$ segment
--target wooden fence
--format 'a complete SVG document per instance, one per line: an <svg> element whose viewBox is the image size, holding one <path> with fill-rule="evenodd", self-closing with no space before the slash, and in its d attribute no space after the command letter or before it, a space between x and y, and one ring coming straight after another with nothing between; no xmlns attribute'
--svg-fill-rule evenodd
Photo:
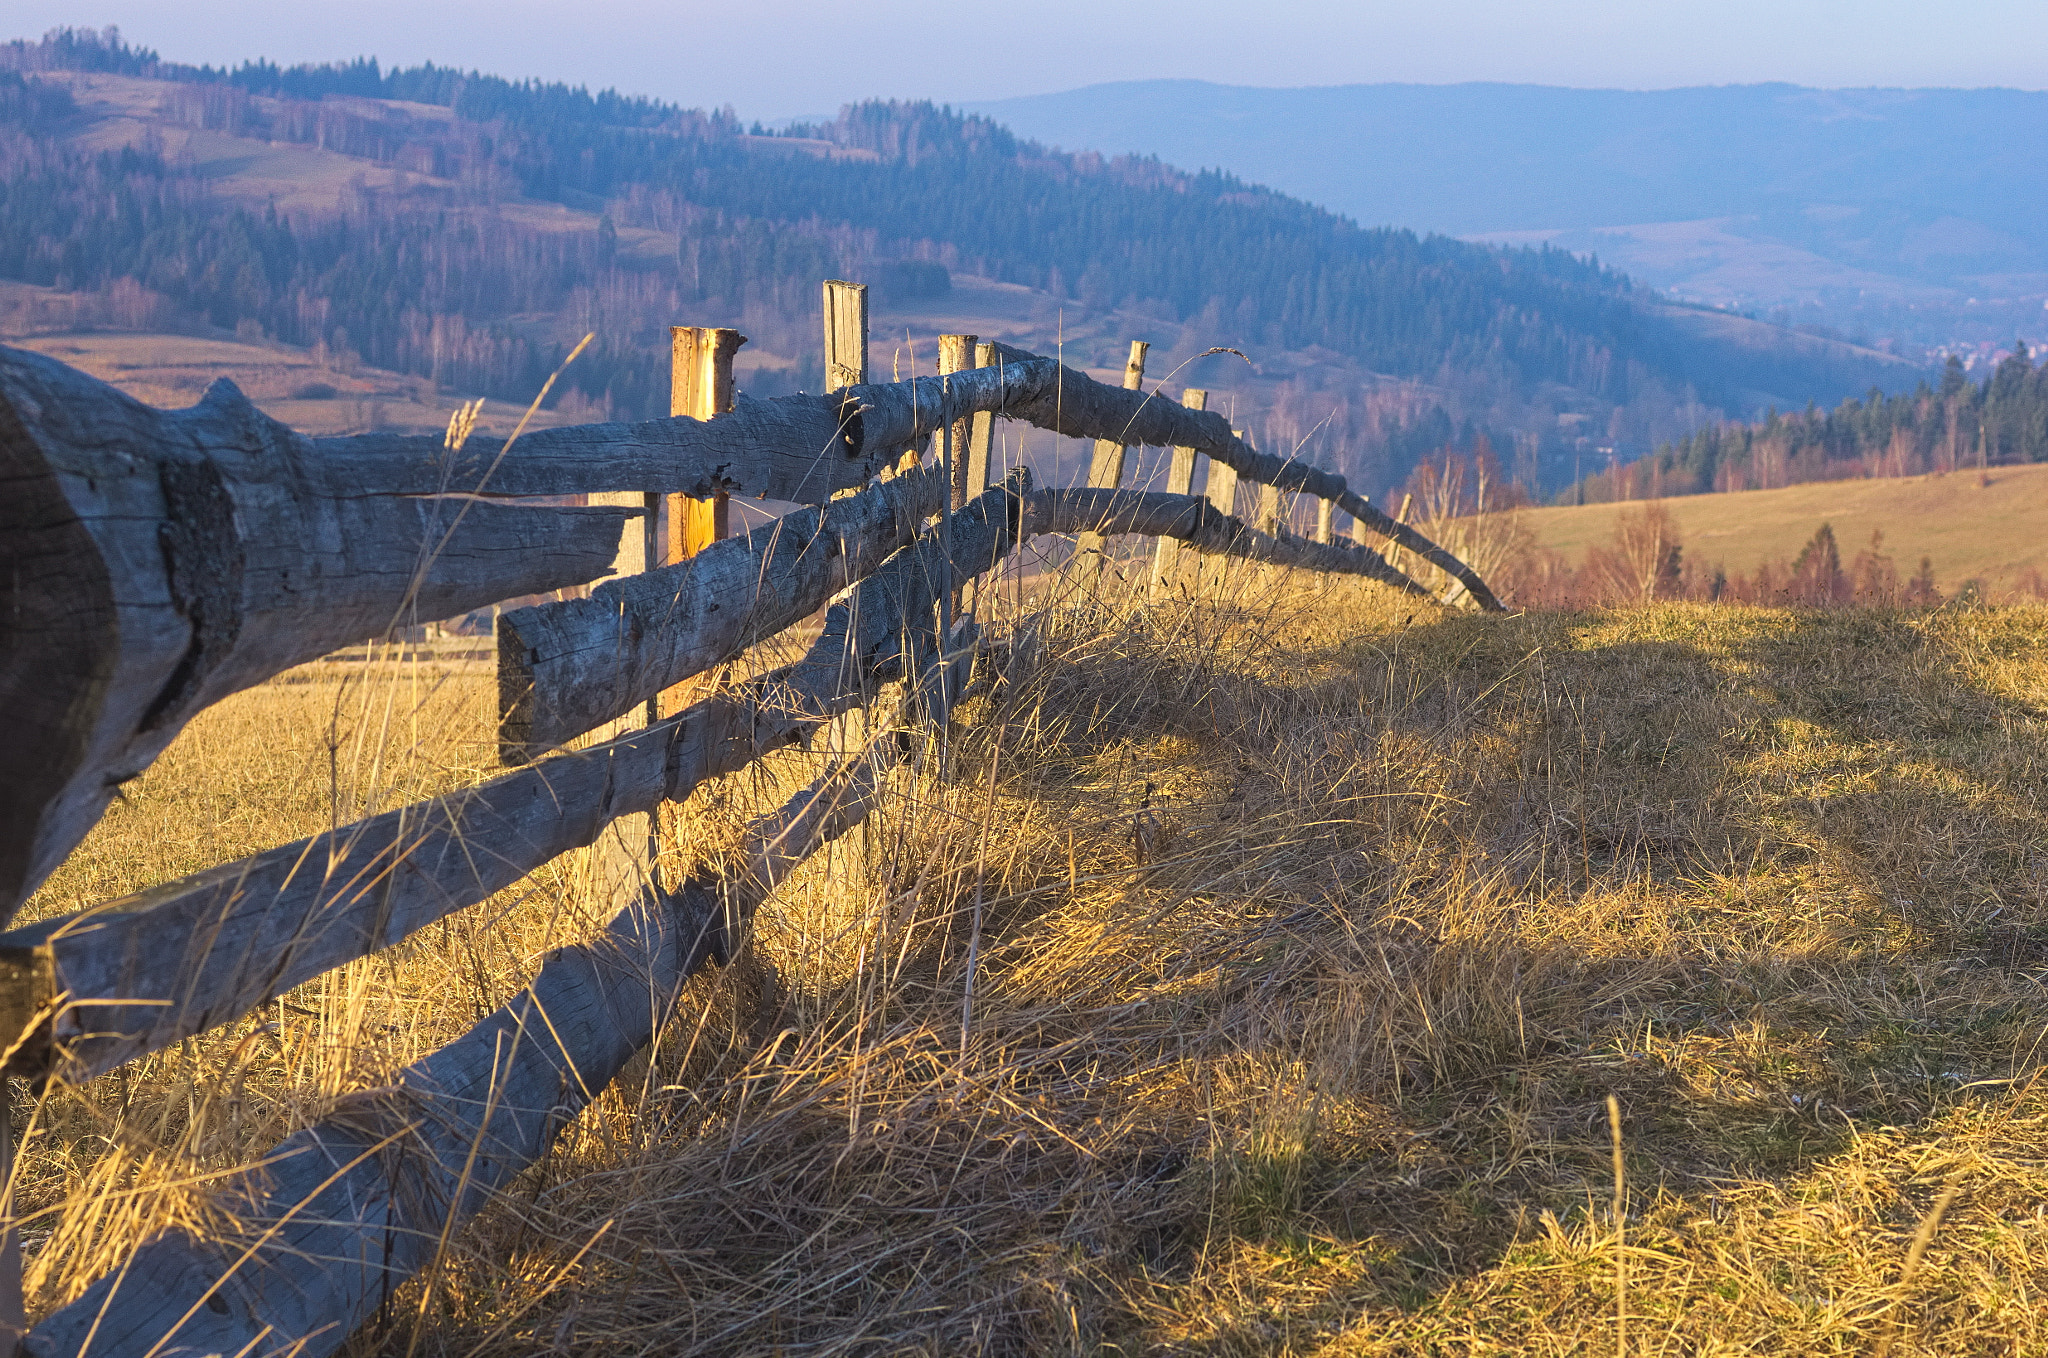
<svg viewBox="0 0 2048 1358"><path fill-rule="evenodd" d="M1120 388L1008 346L946 336L939 375L878 385L866 382L865 290L835 281L824 289L829 393L757 401L731 392L735 331L677 329L675 417L546 429L505 441L385 435L309 439L267 418L224 380L188 411L158 411L49 358L0 347L0 905L3 924L198 711L285 669L394 628L612 576L578 598L508 611L498 619L501 777L80 912L0 933L0 1037L6 1074L78 1083L226 1022L498 891L602 833L893 693L904 721L939 721L964 684L979 634L962 590L1036 534L1080 534L1086 554L1117 533L1159 538L1153 581L1172 578L1179 550L1354 575L1425 593L1363 540L1377 534L1440 568L1481 608L1500 606L1474 571L1325 472L1255 450L1192 390L1176 403L1144 389L1141 345ZM450 1231L535 1159L655 1032L698 966L731 957L750 914L796 864L867 815L898 742L834 763L787 804L747 826L738 867L663 884L644 855L601 934L548 955L525 991L470 1032L282 1142L247 1172L245 1234L232 1240L164 1233L22 1338L32 1355L327 1354L432 1256ZM994 418L1099 441L1087 488L1036 488L1022 469L991 485ZM830 606L803 658L661 715L655 697ZM722 534L727 496L768 497L804 506L745 535ZM1166 492L1122 489L1125 448L1172 448ZM19 1251L11 1228L0 1246L0 1311L20 1332ZM1315 539L1292 536L1274 509L1284 490L1317 497ZM1238 480L1267 489L1256 525L1233 515ZM581 750L565 744L602 728L613 737ZM1336 537L1337 513L1353 516L1353 542ZM583 495L580 508L521 500Z"/></svg>

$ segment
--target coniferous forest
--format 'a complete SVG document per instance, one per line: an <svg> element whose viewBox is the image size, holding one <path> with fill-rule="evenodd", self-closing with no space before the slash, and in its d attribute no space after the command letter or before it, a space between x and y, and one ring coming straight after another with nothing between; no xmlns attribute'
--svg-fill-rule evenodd
<svg viewBox="0 0 2048 1358"><path fill-rule="evenodd" d="M912 265L1025 285L1088 310L1121 309L1196 347L1322 351L1435 393L1393 439L1419 455L1442 430L1488 426L1534 451L1587 426L1646 452L1653 436L1758 414L1757 386L1833 401L1870 377L1838 356L1778 360L1690 332L1620 275L1557 249L1495 249L1354 222L1223 174L1183 172L1154 160L1059 152L1021 141L996 124L918 102L852 105L831 123L768 134L724 113L431 66L385 71L373 60L285 69L259 60L231 70L173 65L104 33L66 31L0 48L0 278L104 297L113 322L139 328L202 324L339 354L460 389L513 398L529 395L585 329L601 337L563 383L622 418L665 411L666 326L680 317L715 317L757 333L809 334L822 277L883 277ZM81 112L58 72L92 72L170 82L156 117L170 126L337 152L411 177L402 187L352 187L325 213L221 196L189 158L144 141L96 150L74 138ZM599 216L597 230L554 230L508 208L539 202ZM757 391L817 384L816 360L755 379Z"/></svg>
<svg viewBox="0 0 2048 1358"><path fill-rule="evenodd" d="M1808 482L1880 476L1907 476L2048 460L2048 363L2037 367L2024 341L2015 340L2012 350L1982 381L1972 381L1958 360L1950 356L1937 384L1923 382L1911 393L1889 395L1877 390L1824 411L1772 412L1759 422L1714 426L1659 448L1654 454L1584 479L1566 498L1587 502L1660 498L1665 496L1775 488Z"/></svg>

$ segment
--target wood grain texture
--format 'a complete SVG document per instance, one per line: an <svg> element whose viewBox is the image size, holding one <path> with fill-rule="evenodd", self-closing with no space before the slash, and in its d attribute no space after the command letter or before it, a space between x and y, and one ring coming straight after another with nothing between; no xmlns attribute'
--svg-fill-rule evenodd
<svg viewBox="0 0 2048 1358"><path fill-rule="evenodd" d="M978 496L990 486L992 477L993 415L987 411L977 411L972 415L967 438L967 472L966 495L970 499ZM989 341L976 344L974 367L986 367L995 363L995 345Z"/></svg>
<svg viewBox="0 0 2048 1358"><path fill-rule="evenodd" d="M698 702L676 716L591 749L563 754L465 791L435 798L81 912L0 934L0 1014L9 1024L0 1044L17 1046L11 1073L79 1082L243 1014L327 970L394 944L424 926L501 890L564 852L592 843L608 823L684 797L707 780L739 770L764 753L799 741L831 718L865 704L880 685L905 676L906 619L928 631L945 570L934 538L897 552L827 613L823 630L799 662ZM1021 472L956 515L952 564L963 574L1001 560L1022 530L1029 476Z"/></svg>
<svg viewBox="0 0 2048 1358"><path fill-rule="evenodd" d="M626 490L709 498L717 491L818 505L840 490L860 486L937 430L942 379L930 376L889 384L854 383L827 395L801 394L764 401L736 394L731 412L704 421L684 418L591 424L529 432L507 451L501 440L478 434L452 457L433 436L378 434L299 440L316 452L322 494L337 498L456 492L504 496L549 495ZM1107 386L1052 359L994 343L992 364L951 374L952 413L989 412L1075 437L1113 440L1121 446L1191 447L1233 467L1243 479L1328 498L1372 529L1453 574L1487 608L1499 607L1484 583L1455 557L1351 492L1342 478L1303 463L1259 453L1236 437L1219 414L1189 410L1148 393Z"/></svg>
<svg viewBox="0 0 2048 1358"><path fill-rule="evenodd" d="M808 616L916 536L926 519L943 508L947 488L942 470L931 465L871 486L846 499L802 510L707 548L685 561L605 582L584 597L508 611L499 618L500 755L508 764L529 760L621 715L670 686L719 664Z"/></svg>
<svg viewBox="0 0 2048 1358"><path fill-rule="evenodd" d="M337 495L328 467L313 444L260 413L230 383L218 382L188 411L157 410L53 360L0 346L0 700L8 732L0 744L0 919L4 921L96 822L120 785L140 774L198 710L282 670L402 624L443 618L512 597L581 583L605 572L614 558L625 516L616 510L518 507L459 498Z"/></svg>
<svg viewBox="0 0 2048 1358"><path fill-rule="evenodd" d="M449 490L506 496L633 490L711 498L716 491L819 505L836 492L860 486L937 430L942 379L930 376L889 384L857 383L826 395L802 394L765 401L737 395L731 411L708 420L677 419L573 426L527 433L508 451L490 437L476 436L453 458L433 436L366 435L305 441L319 453L325 493L338 497L441 493ZM1414 552L1457 579L1483 608L1499 612L1501 605L1476 572L1408 525L1398 523L1351 490L1341 477L1297 461L1258 452L1232 433L1222 415L1186 409L1150 393L1107 386L1054 360L996 343L992 365L951 374L950 408L955 418L977 411L1017 419L1073 437L1113 440L1121 446L1192 447L1233 468L1243 479L1326 498L1379 534Z"/></svg>
<svg viewBox="0 0 2048 1358"><path fill-rule="evenodd" d="M952 422L950 450L953 488L951 503L954 508L962 507L973 494L969 489L970 467L967 450L974 412L963 412ZM938 337L938 371L942 376L975 368L979 338L971 334L943 334Z"/></svg>
<svg viewBox="0 0 2048 1358"><path fill-rule="evenodd" d="M866 813L876 777L865 760L835 770L747 831L744 871L724 880L699 873L674 892L645 892L613 918L597 939L553 952L520 995L458 1040L399 1072L386 1088L346 1097L324 1120L276 1145L242 1186L244 1234L222 1240L169 1232L141 1245L130 1262L34 1327L24 1347L39 1358L135 1358L291 1352L301 1358L333 1353L408 1278L432 1260L445 1230L466 1220L540 1155L666 1020L686 981L710 954L712 937L727 913L744 913L797 862Z"/></svg>
<svg viewBox="0 0 2048 1358"><path fill-rule="evenodd" d="M826 280L822 286L822 310L825 362L825 385L828 392L868 382L868 318L866 285L837 280Z"/></svg>

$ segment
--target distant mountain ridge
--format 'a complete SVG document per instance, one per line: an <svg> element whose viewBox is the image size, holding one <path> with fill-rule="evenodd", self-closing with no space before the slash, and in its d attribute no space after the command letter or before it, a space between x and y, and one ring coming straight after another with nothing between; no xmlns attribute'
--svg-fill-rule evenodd
<svg viewBox="0 0 2048 1358"><path fill-rule="evenodd" d="M2040 166L2048 93L2005 89L1815 89L1779 84L1631 91L1479 83L1260 89L1183 81L1125 82L968 106L1028 136L1066 149L1155 154L1173 162L1243 174L1366 223L1397 222L1420 231L1554 243L1599 253L1653 283L1752 306L1886 290L1895 302L2035 298L2048 293L2048 177ZM1696 223L1694 231L1632 232L1624 227Z"/></svg>

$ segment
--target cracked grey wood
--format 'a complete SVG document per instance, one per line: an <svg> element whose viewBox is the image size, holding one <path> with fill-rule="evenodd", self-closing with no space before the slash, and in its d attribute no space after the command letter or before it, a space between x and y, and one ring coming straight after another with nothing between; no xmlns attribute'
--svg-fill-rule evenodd
<svg viewBox="0 0 2048 1358"><path fill-rule="evenodd" d="M644 812L801 738L832 717L861 705L879 684L901 676L904 619L928 620L945 572L935 539L928 537L895 554L827 613L823 632L796 664L695 704L674 717L589 750L563 754L468 790L438 797L84 911L0 934L0 969L14 1026L0 1041L13 1046L33 1017L37 1029L17 1050L11 1072L79 1082L238 1016L332 968L396 943L422 927L509 886L560 854L592 842L611 820ZM952 560L962 573L1002 559L1023 523L1028 475L1020 473L956 515Z"/></svg>
<svg viewBox="0 0 2048 1358"><path fill-rule="evenodd" d="M499 617L498 658L501 759L522 763L630 711L635 705L800 621L914 538L927 518L943 509L947 486L936 465L919 468L821 507L799 510L743 535L713 544L685 561L602 583L586 597L508 611Z"/></svg>
<svg viewBox="0 0 2048 1358"><path fill-rule="evenodd" d="M942 379L851 386L839 394L738 402L730 415L536 431L508 451L480 438L452 456L435 439L388 435L309 440L260 415L227 383L189 412L157 412L53 360L9 349L0 355L0 484L8 637L0 695L21 694L31 738L15 745L24 777L0 780L0 911L10 912L99 817L116 786L144 769L187 716L234 689L405 618L427 620L592 577L618 520L602 510L527 510L480 501L403 498L458 490L501 494L623 490L710 496L720 490L814 501L859 484L938 427ZM1349 492L1339 477L1254 452L1219 417L1104 385L1046 359L994 346L995 364L948 375L953 412L995 412L1070 434L1202 450L1248 479L1321 496L1450 573L1483 607L1499 607L1482 580L1450 555ZM412 568L431 556L429 577L415 589Z"/></svg>
<svg viewBox="0 0 2048 1358"><path fill-rule="evenodd" d="M121 784L141 774L193 715L217 700L295 665L404 623L448 617L510 597L581 583L604 572L615 554L624 515L610 510L520 507L455 498L357 497L336 493L328 468L309 442L256 410L230 382L216 382L192 409L163 412L44 356L0 346L0 702L9 730L0 745L0 921L4 921L95 824Z"/></svg>

